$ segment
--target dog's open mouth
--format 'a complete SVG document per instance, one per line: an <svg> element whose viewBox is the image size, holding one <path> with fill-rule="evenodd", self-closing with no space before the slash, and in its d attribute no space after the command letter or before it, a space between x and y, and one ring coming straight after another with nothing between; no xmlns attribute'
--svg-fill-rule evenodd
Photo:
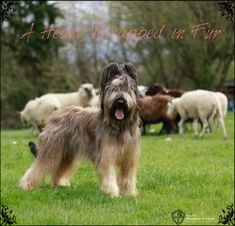
<svg viewBox="0 0 235 226"><path fill-rule="evenodd" d="M128 111L126 102L123 98L119 98L115 100L113 105L112 108L112 114L115 119L119 121L124 120L128 113L127 113Z"/></svg>
<svg viewBox="0 0 235 226"><path fill-rule="evenodd" d="M115 111L115 116L117 120L123 120L125 116L124 113L123 109L119 108L118 107Z"/></svg>

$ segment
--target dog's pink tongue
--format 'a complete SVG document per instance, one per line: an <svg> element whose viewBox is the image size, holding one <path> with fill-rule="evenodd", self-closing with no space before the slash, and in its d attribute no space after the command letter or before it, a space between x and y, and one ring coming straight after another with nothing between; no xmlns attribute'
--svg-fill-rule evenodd
<svg viewBox="0 0 235 226"><path fill-rule="evenodd" d="M122 109L116 109L115 113L115 117L119 120L122 120L124 117L124 113Z"/></svg>

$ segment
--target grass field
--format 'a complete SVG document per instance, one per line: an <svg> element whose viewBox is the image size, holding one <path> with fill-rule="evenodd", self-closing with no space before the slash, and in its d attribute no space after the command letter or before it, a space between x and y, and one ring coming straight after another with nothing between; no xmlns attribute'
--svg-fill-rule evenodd
<svg viewBox="0 0 235 226"><path fill-rule="evenodd" d="M1 202L8 205L16 216L17 224L35 224L39 225L46 224L151 224L166 224L170 225L174 224L170 214L177 209L182 210L186 216L183 225L216 225L223 208L234 202L234 127L234 117L231 112L226 119L226 125L228 132L228 140L224 141L222 133L219 129L210 134L206 134L204 139L195 139L191 131L182 137L178 135L164 136L153 134L141 137L141 155L138 174L138 181L137 186L139 194L136 198L125 196L113 199L99 190L98 178L92 164L88 162L82 163L78 171L71 181L71 188L53 188L50 184L49 178L37 189L27 192L19 190L18 183L20 178L33 161L33 157L30 153L27 145L29 140L36 141L36 137L29 139L28 130L9 130L1 132Z"/></svg>

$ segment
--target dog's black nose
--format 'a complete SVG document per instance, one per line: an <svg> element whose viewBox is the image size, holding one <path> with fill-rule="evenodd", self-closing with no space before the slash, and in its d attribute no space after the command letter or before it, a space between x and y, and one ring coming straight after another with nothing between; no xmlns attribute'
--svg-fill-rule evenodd
<svg viewBox="0 0 235 226"><path fill-rule="evenodd" d="M119 104L124 104L124 100L122 99L118 99L117 102Z"/></svg>

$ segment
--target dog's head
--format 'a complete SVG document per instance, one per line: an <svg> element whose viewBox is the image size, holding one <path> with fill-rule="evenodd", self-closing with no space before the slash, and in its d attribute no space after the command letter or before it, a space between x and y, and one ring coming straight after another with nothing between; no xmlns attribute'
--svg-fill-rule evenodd
<svg viewBox="0 0 235 226"><path fill-rule="evenodd" d="M131 63L128 63L121 65L115 62L108 65L104 70L101 82L101 107L105 121L110 124L110 123L116 127L123 127L125 124L135 122L138 116L137 87L137 75L136 71L134 67Z"/></svg>
<svg viewBox="0 0 235 226"><path fill-rule="evenodd" d="M86 84L83 84L80 86L78 91L79 91L80 98L81 97L84 99L90 100L91 98L95 96L95 90L93 84L89 83L84 83Z"/></svg>

